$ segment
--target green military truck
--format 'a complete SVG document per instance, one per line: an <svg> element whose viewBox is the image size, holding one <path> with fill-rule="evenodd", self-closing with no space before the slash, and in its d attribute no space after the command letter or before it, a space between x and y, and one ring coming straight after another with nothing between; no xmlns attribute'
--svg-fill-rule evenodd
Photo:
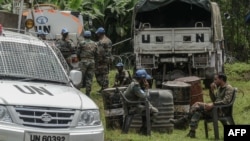
<svg viewBox="0 0 250 141"><path fill-rule="evenodd" d="M135 68L145 68L148 73L152 75L156 83L156 87L162 87L162 82L176 79L185 76L197 76L202 79L206 87L208 86L213 79L213 73L222 72L223 70L224 59L223 54L224 47L223 42L224 38L220 10L218 4L209 0L140 0L135 7L132 22L133 46L135 57Z"/></svg>

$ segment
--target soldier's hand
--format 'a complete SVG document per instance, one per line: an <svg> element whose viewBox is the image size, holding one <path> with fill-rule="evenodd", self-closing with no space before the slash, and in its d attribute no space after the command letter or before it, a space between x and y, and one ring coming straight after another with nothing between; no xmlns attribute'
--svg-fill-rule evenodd
<svg viewBox="0 0 250 141"><path fill-rule="evenodd" d="M211 83L210 88L212 92L217 88L216 84L215 83Z"/></svg>
<svg viewBox="0 0 250 141"><path fill-rule="evenodd" d="M205 111L209 111L214 107L213 103L207 103L203 105L205 106L204 107Z"/></svg>
<svg viewBox="0 0 250 141"><path fill-rule="evenodd" d="M145 89L149 89L149 84L147 80L145 79L143 79L143 81Z"/></svg>

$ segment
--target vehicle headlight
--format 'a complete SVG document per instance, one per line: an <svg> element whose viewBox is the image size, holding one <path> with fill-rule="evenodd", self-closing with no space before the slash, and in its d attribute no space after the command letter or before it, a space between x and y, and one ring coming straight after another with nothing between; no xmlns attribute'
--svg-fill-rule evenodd
<svg viewBox="0 0 250 141"><path fill-rule="evenodd" d="M0 106L0 122L12 122L11 118L6 107L2 106Z"/></svg>
<svg viewBox="0 0 250 141"><path fill-rule="evenodd" d="M83 110L85 111L81 111L78 123L78 126L91 126L100 125L101 123L99 110Z"/></svg>

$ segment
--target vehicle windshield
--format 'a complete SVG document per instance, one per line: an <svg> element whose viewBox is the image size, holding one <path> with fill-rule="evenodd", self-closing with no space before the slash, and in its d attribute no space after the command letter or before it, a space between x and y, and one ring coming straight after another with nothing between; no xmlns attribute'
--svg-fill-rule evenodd
<svg viewBox="0 0 250 141"><path fill-rule="evenodd" d="M68 83L68 80L64 70L53 52L50 48L45 46L45 44L39 43L41 44L28 42L3 41L1 41L0 44L0 78L4 76L20 77L24 78L28 78L32 79L33 78L37 80L41 79L42 80L47 80L52 82L67 83Z"/></svg>

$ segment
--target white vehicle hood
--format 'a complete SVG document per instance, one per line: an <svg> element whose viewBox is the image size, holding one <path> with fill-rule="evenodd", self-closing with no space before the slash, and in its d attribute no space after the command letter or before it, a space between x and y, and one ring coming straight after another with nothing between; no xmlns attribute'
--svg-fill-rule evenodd
<svg viewBox="0 0 250 141"><path fill-rule="evenodd" d="M65 86L54 84L48 84L33 82L8 81L0 81L0 104L9 105L15 105L32 106L53 107L62 108L83 109L97 109L97 106L92 100L75 88L69 86Z"/></svg>

